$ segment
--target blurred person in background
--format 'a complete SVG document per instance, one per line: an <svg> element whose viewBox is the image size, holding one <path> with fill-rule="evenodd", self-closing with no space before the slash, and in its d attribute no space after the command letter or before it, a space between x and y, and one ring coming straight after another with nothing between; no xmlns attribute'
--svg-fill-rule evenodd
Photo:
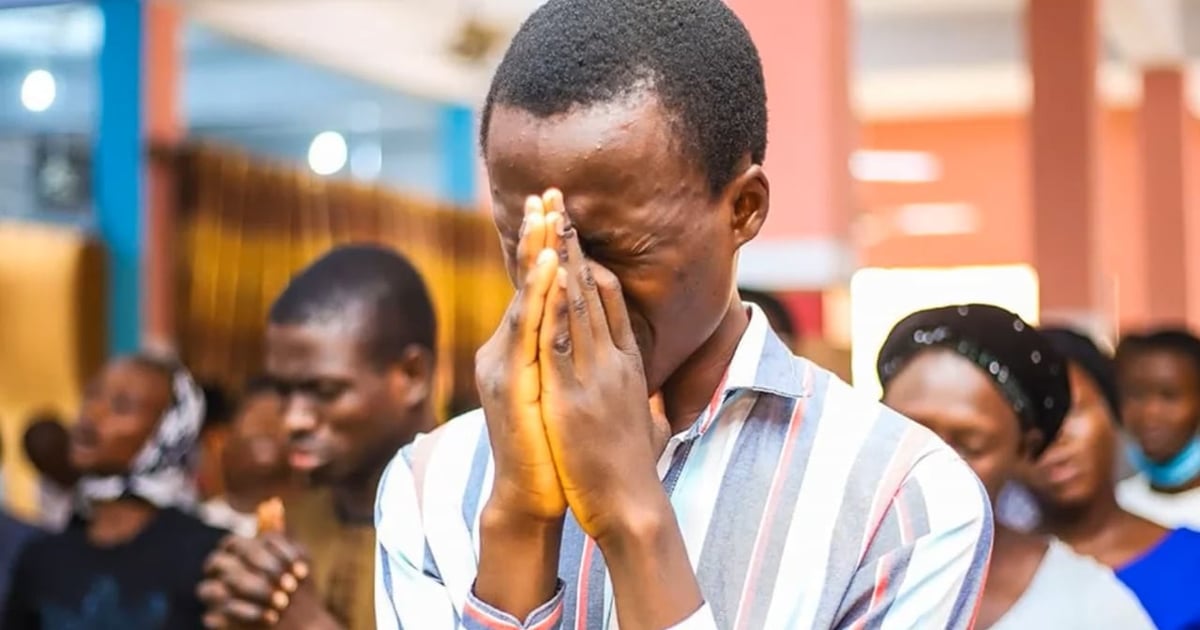
<svg viewBox="0 0 1200 630"><path fill-rule="evenodd" d="M898 322L885 341L876 364L884 390L884 403L933 430L965 458L995 501L1005 484L1021 475L1055 439L1072 402L1067 365L1045 338L1014 314L990 305L962 305L919 311ZM978 618L978 627L1001 630L1118 628L1126 630L1154 627L1134 596L1105 566L1075 553L1059 540L1018 532L997 523L993 552Z"/></svg>
<svg viewBox="0 0 1200 630"><path fill-rule="evenodd" d="M53 412L42 412L32 416L23 437L23 446L26 456L38 474L39 523L45 529L56 532L61 531L74 514L76 507L75 487L81 473L70 462L70 439L69 432L59 415Z"/></svg>
<svg viewBox="0 0 1200 630"><path fill-rule="evenodd" d="M83 518L71 521L65 531L33 541L20 553L2 627L24 630L71 628L185 629L202 627L203 608L194 591L203 574L204 559L215 548L223 533L187 513L195 508L196 492L194 484L196 444L203 416L203 396L185 369L174 360L142 354L111 359L86 391L80 417L71 431L70 454L71 464L83 474L77 488L85 504Z"/></svg>
<svg viewBox="0 0 1200 630"><path fill-rule="evenodd" d="M1200 339L1183 330L1159 330L1143 335L1132 335L1123 339L1118 347L1117 364L1122 420L1136 442L1130 456L1140 473L1118 484L1117 499L1124 509L1168 527L1185 526L1200 529L1200 437L1196 434L1200 426Z"/></svg>
<svg viewBox="0 0 1200 630"><path fill-rule="evenodd" d="M738 289L742 301L755 304L762 310L771 328L775 332L788 348L795 352L799 351L799 339L793 319L787 307L776 297L766 292L745 288Z"/></svg>
<svg viewBox="0 0 1200 630"><path fill-rule="evenodd" d="M42 530L13 516L0 504L0 621L5 620L4 611L9 589L10 580L14 570L19 553L27 543L42 534ZM0 469L3 469L3 445L0 441Z"/></svg>
<svg viewBox="0 0 1200 630"><path fill-rule="evenodd" d="M374 508L377 485L385 467L398 449L436 425L433 405L437 327L432 302L420 274L407 259L390 249L370 244L336 247L295 276L271 308L266 336L266 373L282 400L284 424L288 437L288 462L293 470L306 477L315 489L286 500L286 534L266 533L256 538L230 537L210 560L210 578L199 590L210 611L206 620L215 627L225 623L282 628L367 630L375 628L373 587L375 547Z"/></svg>
<svg viewBox="0 0 1200 630"><path fill-rule="evenodd" d="M245 389L233 415L229 436L221 450L221 467L223 495L211 498L202 505L201 516L209 524L246 537L253 537L257 532L256 507L268 498L286 496L292 488L292 472L287 460L287 438L283 426L282 401L269 378L252 379Z"/></svg>
<svg viewBox="0 0 1200 630"><path fill-rule="evenodd" d="M234 403L231 395L224 386L214 383L202 383L201 387L205 401L205 416L201 430L197 482L200 500L205 501L224 493L223 482L225 478L223 468L223 452L231 434Z"/></svg>
<svg viewBox="0 0 1200 630"><path fill-rule="evenodd" d="M1160 630L1183 630L1200 627L1200 599L1195 597L1200 578L1200 533L1186 529L1169 530L1119 507L1114 488L1119 403L1114 362L1087 337L1070 329L1042 329L1042 333L1068 362L1073 403L1058 437L1023 479L1038 504L1041 531L1062 540L1080 554L1090 556L1109 567L1133 591Z"/></svg>

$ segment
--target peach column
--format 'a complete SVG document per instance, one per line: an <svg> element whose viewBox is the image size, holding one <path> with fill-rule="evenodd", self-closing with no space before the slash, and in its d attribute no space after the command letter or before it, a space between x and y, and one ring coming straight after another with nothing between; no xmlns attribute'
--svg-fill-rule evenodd
<svg viewBox="0 0 1200 630"><path fill-rule="evenodd" d="M154 149L173 147L181 140L185 132L181 106L183 61L181 43L182 9L175 1L151 0L144 3L144 29L143 59L145 81L143 85L145 119L143 123L151 155L147 161L146 196L146 227L142 279L144 293L143 310L143 340L157 344L172 344L174 335L175 276L177 266L173 246L176 236L176 189L173 172L167 163L155 156Z"/></svg>
<svg viewBox="0 0 1200 630"><path fill-rule="evenodd" d="M1187 198L1186 181L1189 135L1184 71L1177 68L1146 69L1143 74L1143 101L1140 114L1141 152L1141 169L1143 180L1143 203L1140 214L1146 240L1145 252L1148 313L1152 320L1160 322L1183 323L1188 317L1188 283L1186 242L1187 226Z"/></svg>
<svg viewBox="0 0 1200 630"><path fill-rule="evenodd" d="M1030 123L1033 229L1033 261L1040 278L1040 300L1044 319L1069 320L1091 327L1103 328L1111 325L1111 298L1102 283L1095 233L1097 196L1098 109L1095 85L1099 40L1095 0L1027 1L1027 41L1033 93Z"/></svg>
<svg viewBox="0 0 1200 630"><path fill-rule="evenodd" d="M763 61L769 108L769 138L765 168L771 183L771 213L761 235L742 253L742 274L748 282L772 289L818 289L845 281L855 262L849 241L853 205L849 163L855 129L850 103L849 80L849 3L845 0L805 0L800 2L775 0L728 0L751 33Z"/></svg>

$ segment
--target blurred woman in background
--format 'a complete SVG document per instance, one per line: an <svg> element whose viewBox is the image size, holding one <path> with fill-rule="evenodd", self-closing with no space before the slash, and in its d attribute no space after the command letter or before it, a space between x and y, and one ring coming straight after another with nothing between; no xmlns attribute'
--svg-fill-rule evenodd
<svg viewBox="0 0 1200 630"><path fill-rule="evenodd" d="M1013 313L990 305L963 305L916 312L896 325L882 347L877 366L886 404L932 430L962 455L979 477L994 503L1007 482L1017 477L1055 440L1072 400L1065 363L1042 336ZM997 523L991 562L978 616L978 627L1003 630L1119 628L1129 630L1154 627L1132 593L1105 566L1075 553L1060 541L1020 532Z"/></svg>
<svg viewBox="0 0 1200 630"><path fill-rule="evenodd" d="M1200 599L1195 598L1196 585L1200 583L1200 533L1186 529L1169 530L1119 507L1114 489L1118 398L1113 360L1101 352L1090 339L1072 330L1050 329L1041 332L1068 361L1073 403L1059 436L1024 481L1037 501L1041 519L1038 529L1065 542L1077 552L1092 557L1111 568L1134 593L1161 630L1182 630L1200 627Z"/></svg>
<svg viewBox="0 0 1200 630"><path fill-rule="evenodd" d="M1117 499L1125 509L1168 527L1186 526L1200 529L1200 438L1196 435L1200 426L1200 339L1183 330L1161 330L1144 335L1129 336L1121 342L1117 355L1118 378L1121 397L1121 417L1137 444L1131 455L1139 474L1118 484Z"/></svg>
<svg viewBox="0 0 1200 630"><path fill-rule="evenodd" d="M188 629L202 627L202 607L194 592L203 575L203 562L224 534L188 514L195 506L195 454L203 412L203 397L184 368L173 362L144 354L110 360L86 393L81 415L71 433L70 456L72 465L83 474L77 486L85 504L83 519L73 520L62 533L46 536L24 547L17 562L2 627L25 630L56 628Z"/></svg>

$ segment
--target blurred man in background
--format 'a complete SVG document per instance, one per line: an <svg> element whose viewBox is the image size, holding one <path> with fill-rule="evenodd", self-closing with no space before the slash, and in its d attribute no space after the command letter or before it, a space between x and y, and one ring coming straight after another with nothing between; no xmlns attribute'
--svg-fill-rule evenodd
<svg viewBox="0 0 1200 630"><path fill-rule="evenodd" d="M202 500L207 500L220 495L224 492L223 451L230 437L234 405L233 398L224 386L213 383L205 383L201 385L205 400L205 416L201 431L197 481L199 493Z"/></svg>
<svg viewBox="0 0 1200 630"><path fill-rule="evenodd" d="M23 446L27 457L39 475L39 493L40 525L49 531L60 531L65 527L75 511L75 487L80 475L70 460L70 439L68 431L58 414L51 412L43 412L32 416L24 435Z"/></svg>
<svg viewBox="0 0 1200 630"><path fill-rule="evenodd" d="M221 451L221 469L223 494L206 501L202 507L202 516L207 523L246 537L253 537L257 532L256 507L268 498L285 496L290 493L292 476L287 460L287 440L282 417L282 401L269 379L257 378L248 384L233 415L229 435Z"/></svg>
<svg viewBox="0 0 1200 630"><path fill-rule="evenodd" d="M361 245L336 248L296 275L271 308L266 337L266 372L282 399L291 468L311 481L313 490L286 501L286 534L261 534L256 538L232 537L210 560L210 578L199 589L209 608L208 621L214 625L230 622L254 626L272 624L277 628L369 630L375 628L373 591L375 536L373 523L376 488L385 467L398 449L435 425L433 406L436 335L435 317L430 297L417 270L403 256L383 247Z"/></svg>

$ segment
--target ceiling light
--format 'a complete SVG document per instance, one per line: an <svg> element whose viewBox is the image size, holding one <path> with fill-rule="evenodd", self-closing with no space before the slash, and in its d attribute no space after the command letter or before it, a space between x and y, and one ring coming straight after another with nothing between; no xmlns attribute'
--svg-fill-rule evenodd
<svg viewBox="0 0 1200 630"><path fill-rule="evenodd" d="M333 131L326 131L316 135L309 146L308 155L308 163L313 172L319 175L331 175L338 172L346 165L348 154L348 147L345 139L340 133Z"/></svg>
<svg viewBox="0 0 1200 630"><path fill-rule="evenodd" d="M20 95L22 104L30 112L42 112L48 109L54 102L56 98L56 81L54 77L48 70L38 69L28 73L22 82Z"/></svg>

